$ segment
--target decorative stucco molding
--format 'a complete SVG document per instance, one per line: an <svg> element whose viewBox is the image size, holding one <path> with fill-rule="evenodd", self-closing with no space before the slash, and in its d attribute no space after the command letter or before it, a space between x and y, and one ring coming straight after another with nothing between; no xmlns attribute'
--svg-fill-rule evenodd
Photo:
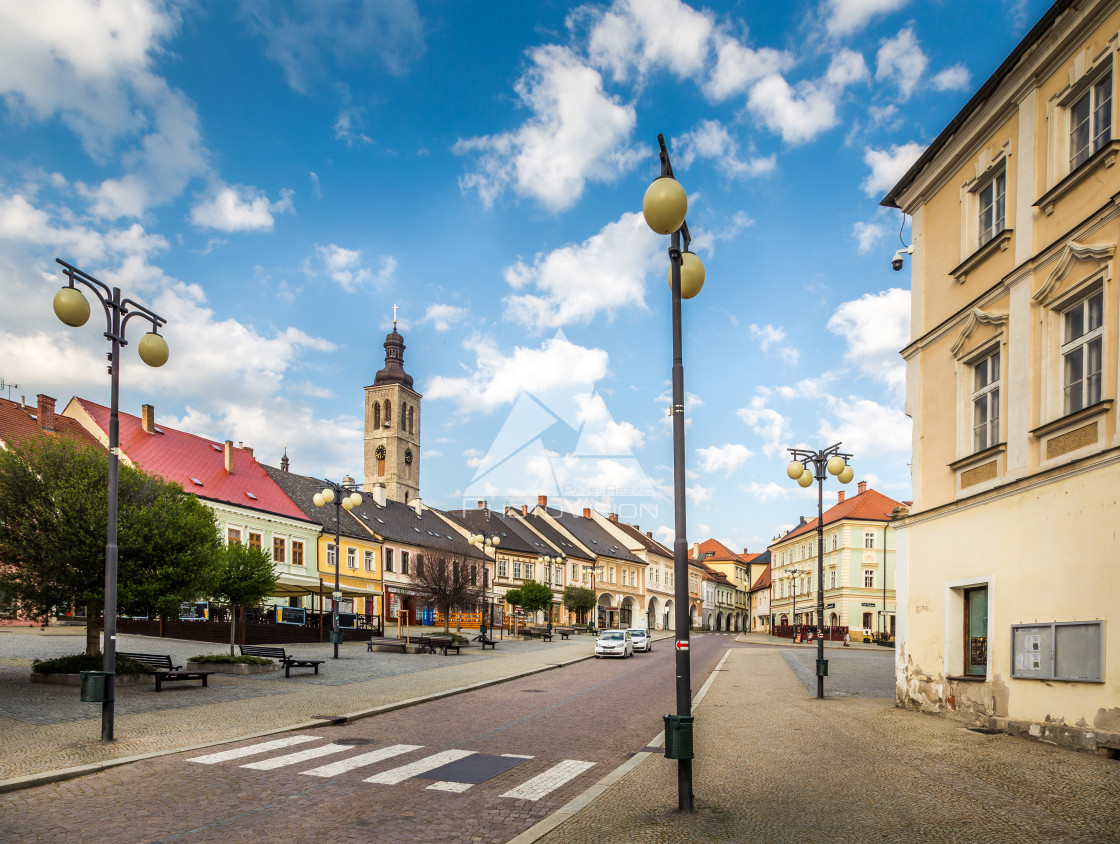
<svg viewBox="0 0 1120 844"><path fill-rule="evenodd" d="M959 360L963 356L965 345L980 324L991 325L1003 325L1007 323L1008 314L998 314L984 311L978 308L973 308L970 313L957 339L949 351Z"/></svg>
<svg viewBox="0 0 1120 844"><path fill-rule="evenodd" d="M1069 272L1076 260L1086 261L1097 260L1105 271L1105 281L1111 277L1106 264L1115 252L1115 244L1084 245L1071 240L1066 246L1057 264L1044 283L1032 298L1041 305L1045 306L1051 303L1056 296L1061 282Z"/></svg>

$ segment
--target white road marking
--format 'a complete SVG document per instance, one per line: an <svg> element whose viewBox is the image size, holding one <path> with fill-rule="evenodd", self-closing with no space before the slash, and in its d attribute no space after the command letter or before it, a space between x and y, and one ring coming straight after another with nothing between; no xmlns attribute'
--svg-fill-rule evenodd
<svg viewBox="0 0 1120 844"><path fill-rule="evenodd" d="M461 783L446 781L439 781L427 786L428 789L460 793L465 791L472 787L472 783Z"/></svg>
<svg viewBox="0 0 1120 844"><path fill-rule="evenodd" d="M333 777L357 768L365 766L415 750L420 750L424 746L402 744L390 746L362 754L302 772L300 774L321 777Z"/></svg>
<svg viewBox="0 0 1120 844"><path fill-rule="evenodd" d="M473 754L473 751L459 750L448 750L430 756L413 763L382 772L364 780L366 782L378 784L397 784L418 774L430 771L449 763Z"/></svg>
<svg viewBox="0 0 1120 844"><path fill-rule="evenodd" d="M267 752L285 747L316 740L316 737L310 736L298 735L285 738L206 755L186 760L202 764L213 764L260 753Z"/></svg>
<svg viewBox="0 0 1120 844"><path fill-rule="evenodd" d="M595 765L597 763L575 760L564 760L551 768L501 795L517 799L537 800L545 796Z"/></svg>
<svg viewBox="0 0 1120 844"><path fill-rule="evenodd" d="M260 770L270 770L299 763L322 756L354 749L350 746L332 743L286 755L243 765L239 767Z"/></svg>
<svg viewBox="0 0 1120 844"><path fill-rule="evenodd" d="M528 760L535 757L531 755L527 755L513 754L508 753L506 754L501 754L502 757L509 758L515 758Z"/></svg>

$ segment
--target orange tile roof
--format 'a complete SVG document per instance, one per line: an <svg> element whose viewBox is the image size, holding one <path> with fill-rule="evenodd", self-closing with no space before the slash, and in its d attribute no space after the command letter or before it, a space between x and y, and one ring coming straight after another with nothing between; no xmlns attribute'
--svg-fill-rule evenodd
<svg viewBox="0 0 1120 844"><path fill-rule="evenodd" d="M708 559L718 562L730 561L737 562L749 562L749 559L732 551L717 540L713 538L699 543L698 547L700 555L708 555L703 558Z"/></svg>
<svg viewBox="0 0 1120 844"><path fill-rule="evenodd" d="M82 444L100 447L98 440L75 420L63 416L56 412L52 430L44 430L40 425L37 405L24 406L19 403L0 398L0 441L11 447L15 447L31 439L46 436L62 437Z"/></svg>
<svg viewBox="0 0 1120 844"><path fill-rule="evenodd" d="M828 525L846 519L889 522L894 508L901 503L872 489L867 490L837 504L823 513L823 525ZM817 527L817 519L814 518L781 537L775 544L815 531Z"/></svg>

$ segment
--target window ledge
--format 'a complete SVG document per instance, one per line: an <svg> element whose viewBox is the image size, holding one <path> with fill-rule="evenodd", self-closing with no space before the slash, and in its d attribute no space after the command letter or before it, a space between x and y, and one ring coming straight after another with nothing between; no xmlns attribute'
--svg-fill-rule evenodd
<svg viewBox="0 0 1120 844"><path fill-rule="evenodd" d="M947 680L958 682L968 682L981 683L988 682L988 678L987 675L946 675Z"/></svg>
<svg viewBox="0 0 1120 844"><path fill-rule="evenodd" d="M1002 442L981 451L966 456L955 461L948 466L949 470L955 471L970 465L974 463L978 463L995 456L1006 451L1006 442Z"/></svg>
<svg viewBox="0 0 1120 844"><path fill-rule="evenodd" d="M994 235L991 239L976 250L963 262L950 272L957 282L963 284L967 279L967 274L985 261L988 257L997 251L1004 251L1008 248L1014 229L1006 228Z"/></svg>
<svg viewBox="0 0 1120 844"><path fill-rule="evenodd" d="M1105 399L1086 408L1064 416L1031 430L1030 434L1037 438L1041 438L1062 428L1104 413L1112 407L1113 399Z"/></svg>
<svg viewBox="0 0 1120 844"><path fill-rule="evenodd" d="M1076 187L1101 165L1107 168L1114 165L1120 152L1120 140L1112 140L1091 156L1076 169L1065 177L1033 204L1048 216L1052 214L1057 201Z"/></svg>

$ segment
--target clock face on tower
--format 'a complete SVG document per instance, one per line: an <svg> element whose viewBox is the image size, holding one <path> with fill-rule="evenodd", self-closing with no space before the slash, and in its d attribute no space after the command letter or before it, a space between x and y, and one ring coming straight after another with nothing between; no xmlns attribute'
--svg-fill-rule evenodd
<svg viewBox="0 0 1120 844"><path fill-rule="evenodd" d="M406 464L411 464L413 461L413 455L411 449L406 449L404 455L404 459Z"/></svg>
<svg viewBox="0 0 1120 844"><path fill-rule="evenodd" d="M380 460L384 460L386 456L386 450L384 446L378 445L375 451L375 455L376 459Z"/></svg>

